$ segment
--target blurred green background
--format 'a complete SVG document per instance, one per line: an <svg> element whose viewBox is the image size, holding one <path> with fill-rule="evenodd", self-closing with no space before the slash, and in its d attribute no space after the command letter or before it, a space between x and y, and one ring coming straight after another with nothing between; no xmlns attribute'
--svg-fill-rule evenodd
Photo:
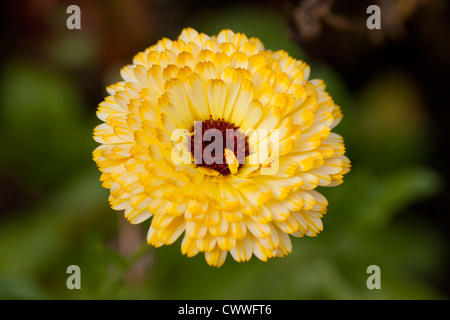
<svg viewBox="0 0 450 320"><path fill-rule="evenodd" d="M0 299L447 299L450 295L449 256L448 129L448 98L449 50L448 5L447 1L382 1L382 29L369 31L365 27L367 2L343 1L190 1L158 0L64 1L30 0L4 2L2 25L4 32L0 79L0 196ZM312 65L312 78L323 78L336 103L342 107L344 119L335 131L344 136L352 168L341 187L319 189L329 200L329 210L324 219L324 231L315 238L293 239L293 251L288 257L261 262L254 256L249 263L236 263L230 256L221 269L208 267L202 254L190 259L180 254L180 240L173 245L156 249L145 244L149 221L136 226L129 225L120 213L110 209L107 202L108 190L101 189L100 175L90 155L97 144L92 140L92 129L101 122L94 116L97 106L106 95L105 87L119 80L119 68L131 62L133 56L163 37L176 38L186 25L212 35L225 28L260 38L268 49L282 49ZM66 29L67 7L76 3L81 9L81 30ZM366 287L367 269L371 264L381 267L381 290L370 290ZM78 265L81 269L81 290L69 290L66 286L68 265Z"/></svg>

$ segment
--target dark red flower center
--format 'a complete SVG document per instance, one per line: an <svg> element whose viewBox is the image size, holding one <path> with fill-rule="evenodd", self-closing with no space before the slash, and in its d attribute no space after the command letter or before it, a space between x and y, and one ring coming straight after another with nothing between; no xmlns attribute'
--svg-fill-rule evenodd
<svg viewBox="0 0 450 320"><path fill-rule="evenodd" d="M225 147L234 153L240 168L245 161L245 157L249 156L249 151L248 140L243 131L233 123L228 122L223 119L214 120L211 115L208 120L202 121L196 121L190 132L194 133L190 138L191 150L194 156L194 163L202 167L213 169L225 176L231 174L228 164L225 158Z"/></svg>

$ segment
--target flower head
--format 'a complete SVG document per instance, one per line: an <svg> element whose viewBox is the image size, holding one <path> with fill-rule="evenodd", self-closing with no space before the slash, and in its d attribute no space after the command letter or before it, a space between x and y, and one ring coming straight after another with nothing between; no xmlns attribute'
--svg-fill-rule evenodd
<svg viewBox="0 0 450 320"><path fill-rule="evenodd" d="M96 116L104 122L95 128L94 139L101 145L92 153L101 173L102 186L110 189L109 205L116 210L124 210L125 217L133 224L152 218L147 240L154 247L171 244L182 236L181 251L189 257L202 251L209 265L222 266L228 253L237 261L248 261L253 254L262 260L291 253L292 247L290 237L315 236L322 228L321 218L326 212L328 203L324 196L314 189L318 186L334 186L342 183L343 175L349 171L350 163L346 156L342 137L330 131L341 121L342 114L326 91L323 80L309 80L310 67L304 62L294 59L285 52L266 50L260 40L224 29L215 37L187 28L175 42L165 38L134 57L133 64L121 69L122 81L106 88L109 94L99 106Z"/></svg>

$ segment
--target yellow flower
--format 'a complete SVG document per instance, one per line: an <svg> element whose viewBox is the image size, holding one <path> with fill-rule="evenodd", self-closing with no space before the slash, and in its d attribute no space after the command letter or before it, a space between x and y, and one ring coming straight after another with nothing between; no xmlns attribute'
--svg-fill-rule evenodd
<svg viewBox="0 0 450 320"><path fill-rule="evenodd" d="M328 202L315 188L319 186L334 186L342 183L343 175L349 171L350 162L344 154L343 137L330 131L341 121L342 114L326 91L323 80L309 80L310 67L304 62L294 59L285 52L266 50L260 40L225 29L214 37L187 28L175 42L165 38L134 57L133 64L121 69L122 81L108 87L109 96L98 106L97 117L104 122L95 128L94 139L101 144L92 154L99 168L103 187L110 189L109 205L116 210L124 210L125 217L134 225L152 217L147 239L155 247L172 244L182 235L181 252L191 257L202 251L209 265L220 267L229 252L236 261L248 261L253 254L262 260L291 253L292 247L290 237L314 236L323 229L321 218L326 212ZM210 147L223 138L223 143L216 148ZM214 138L205 138L212 131Z"/></svg>

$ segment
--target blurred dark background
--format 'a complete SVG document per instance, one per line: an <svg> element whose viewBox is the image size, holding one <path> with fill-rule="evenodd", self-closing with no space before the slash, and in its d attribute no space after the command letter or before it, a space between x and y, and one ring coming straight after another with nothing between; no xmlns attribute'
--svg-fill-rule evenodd
<svg viewBox="0 0 450 320"><path fill-rule="evenodd" d="M450 33L449 2L444 0L387 0L357 1L335 0L223 1L127 0L71 1L45 0L11 1L2 1L2 40L0 84L0 191L0 299L151 298L156 299L447 299L450 295L449 256L450 224L449 161L449 118ZM92 140L92 129L101 122L94 117L97 106L106 95L106 86L120 80L119 71L122 66L131 63L132 57L165 36L174 40L187 25L210 35L226 28L260 38L268 49L282 50L311 64L312 78L323 78L335 102L343 109L344 119L335 130L344 136L352 169L340 187L318 190L327 196L331 205L324 220L324 231L316 238L294 239L292 255L264 263L254 258L247 264L238 264L229 257L221 269L208 268L201 254L191 260L180 254L180 241L168 247L156 249L146 245L145 237L150 222L134 227L107 206L108 191L100 188L99 175L90 154L97 144ZM82 290L68 290L66 268L74 263L82 269ZM381 268L382 290L368 290L366 268L373 263ZM81 8L81 30L68 30L66 8L74 3ZM374 3L381 8L381 30L368 30L366 8Z"/></svg>

